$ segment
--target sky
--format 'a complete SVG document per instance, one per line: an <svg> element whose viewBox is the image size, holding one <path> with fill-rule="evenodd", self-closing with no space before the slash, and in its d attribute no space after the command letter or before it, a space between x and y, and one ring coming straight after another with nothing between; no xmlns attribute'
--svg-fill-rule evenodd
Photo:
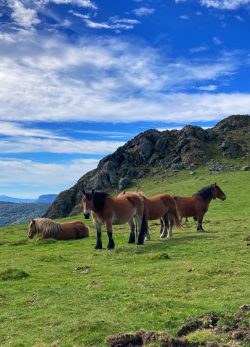
<svg viewBox="0 0 250 347"><path fill-rule="evenodd" d="M69 188L85 173L95 168L101 158L112 152L139 133L152 128L161 130L179 128L187 124L212 127L220 120L232 114L250 114L250 108L250 20L250 0L36 0L0 0L0 194L23 198L35 198L42 194L56 193Z"/></svg>

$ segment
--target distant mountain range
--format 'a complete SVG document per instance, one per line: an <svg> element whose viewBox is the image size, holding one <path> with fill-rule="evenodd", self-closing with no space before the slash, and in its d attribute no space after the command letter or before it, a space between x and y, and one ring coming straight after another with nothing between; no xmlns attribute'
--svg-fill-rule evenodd
<svg viewBox="0 0 250 347"><path fill-rule="evenodd" d="M19 203L52 203L55 199L57 196L57 194L45 194L47 195L42 195L40 196L36 199L31 199L15 198L4 195L0 195L0 202L4 202Z"/></svg>

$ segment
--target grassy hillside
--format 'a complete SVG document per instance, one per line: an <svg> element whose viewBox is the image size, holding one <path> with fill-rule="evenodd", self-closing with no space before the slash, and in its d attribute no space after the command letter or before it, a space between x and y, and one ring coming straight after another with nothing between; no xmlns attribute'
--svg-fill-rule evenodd
<svg viewBox="0 0 250 347"><path fill-rule="evenodd" d="M95 240L95 231L90 220L91 238L73 241L39 241L26 239L27 225L10 226L0 228L0 273L0 305L1 309L0 328L0 346L49 346L58 339L61 346L105 346L105 337L120 332L132 332L140 329L162 331L167 331L174 335L185 319L190 316L195 316L212 311L219 313L234 313L241 305L250 303L250 285L249 242L245 239L250 237L250 191L249 186L250 172L233 172L211 175L200 170L196 176L191 176L186 171L173 175L169 173L162 175L157 174L149 179L139 181L139 188L149 196L161 192L189 195L203 187L216 181L227 195L226 201L212 201L204 223L205 233L197 233L194 222L190 220L179 230L174 230L174 239L159 239L159 221L149 223L153 239L142 246L128 245L128 225L114 227L115 251L94 250ZM211 337L208 333L207 339L221 339L227 341L227 336ZM106 233L102 241L107 242ZM76 217L83 221L83 215Z"/></svg>

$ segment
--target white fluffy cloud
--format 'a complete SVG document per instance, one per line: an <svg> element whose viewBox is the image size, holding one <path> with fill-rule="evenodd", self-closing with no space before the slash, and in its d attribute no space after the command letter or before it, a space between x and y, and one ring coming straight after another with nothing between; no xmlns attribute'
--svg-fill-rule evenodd
<svg viewBox="0 0 250 347"><path fill-rule="evenodd" d="M154 8L144 7L140 7L135 9L134 8L133 13L139 17L147 16L152 14L156 11L155 10Z"/></svg>
<svg viewBox="0 0 250 347"><path fill-rule="evenodd" d="M250 4L250 0L201 0L201 4L207 7L210 7L225 10L234 10L240 7L245 6Z"/></svg>
<svg viewBox="0 0 250 347"><path fill-rule="evenodd" d="M0 181L1 193L5 193L11 194L13 188L15 196L28 197L36 197L40 194L50 193L53 192L58 193L62 190L71 186L83 175L87 172L97 167L98 160L92 159L79 159L70 161L60 164L55 164L39 162L34 162L30 160L10 159L6 159L0 158L0 164L1 168L0 175ZM32 194L32 188L34 192Z"/></svg>
<svg viewBox="0 0 250 347"><path fill-rule="evenodd" d="M53 139L35 138L31 137L27 138L22 138L12 137L8 139L0 139L0 143L1 153L35 153L41 152L54 153L61 154L59 153L78 154L94 154L103 155L111 153L124 144L124 142L112 141L93 141L83 140L79 141L71 139Z"/></svg>
<svg viewBox="0 0 250 347"><path fill-rule="evenodd" d="M2 36L1 49L0 72L0 121L69 121L73 120L84 121L115 121L126 122L149 119L168 121L177 119L186 122L187 112L190 122L195 117L201 119L208 114L206 110L213 108L214 112L210 117L223 116L235 112L235 105L229 101L234 98L234 94L230 95L224 94L219 97L225 101L223 109L218 106L216 110L213 105L217 95L189 95L179 91L198 82L213 84L222 78L231 78L238 68L239 64L239 59L233 55L223 55L217 58L215 62L208 63L201 61L171 60L162 56L155 50L136 43L130 43L116 39L96 39L94 44L85 39L73 46L61 37L48 37L39 35L33 32L22 31L14 35L8 34L8 38ZM248 103L242 100L250 100L248 95L236 94L242 102L237 112L249 112ZM212 102L212 105L207 104L202 113L199 104ZM196 98L196 103L187 102ZM186 102L174 102L181 99Z"/></svg>

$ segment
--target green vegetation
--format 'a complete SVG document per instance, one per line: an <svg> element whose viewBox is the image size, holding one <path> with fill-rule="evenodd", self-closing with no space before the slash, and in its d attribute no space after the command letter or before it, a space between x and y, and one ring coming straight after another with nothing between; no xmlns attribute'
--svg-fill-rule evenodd
<svg viewBox="0 0 250 347"><path fill-rule="evenodd" d="M11 224L18 224L27 222L32 219L30 218L40 217L45 214L50 205L50 203L18 203L0 202L0 226L3 226Z"/></svg>
<svg viewBox="0 0 250 347"><path fill-rule="evenodd" d="M200 169L195 176L190 176L188 172L157 174L147 179L135 182L133 189L138 188L150 196L160 192L190 195L203 187L216 181L228 197L224 202L218 200L212 201L204 222L205 233L197 233L195 225L191 219L179 230L174 229L174 239L159 239L159 221L150 222L151 239L142 246L127 244L129 234L127 225L114 226L115 251L94 250L96 238L92 221L86 221L91 229L91 237L87 239L66 241L26 239L28 225L9 226L0 228L0 267L0 346L49 346L58 339L61 346L105 346L105 340L108 335L124 332L134 332L140 329L168 332L175 335L185 319L191 316L198 316L212 311L217 313L234 314L242 304L249 304L250 292L249 280L250 276L249 256L250 214L250 195L249 186L250 172L230 172L211 175ZM228 340L227 334L214 338L209 330L204 332L194 332L189 336L189 341ZM81 215L67 220L79 219L85 222ZM103 233L103 244L107 243L106 233Z"/></svg>

